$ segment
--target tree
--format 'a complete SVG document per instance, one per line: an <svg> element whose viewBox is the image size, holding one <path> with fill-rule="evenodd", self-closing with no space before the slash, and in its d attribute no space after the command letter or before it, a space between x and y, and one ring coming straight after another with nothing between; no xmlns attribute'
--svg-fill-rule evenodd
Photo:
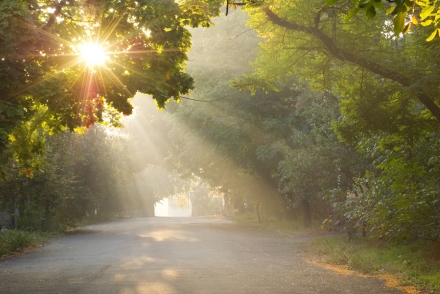
<svg viewBox="0 0 440 294"><path fill-rule="evenodd" d="M195 77L196 85L200 85L190 98L197 101L182 101L177 108L172 110L174 121L172 135L176 149L179 171L193 173L208 181L211 186L222 186L226 199L231 199L239 207L245 203L254 207L257 213L261 208L273 215L283 217L285 212L282 208L304 206L305 224L310 223L311 211L317 211L314 206L329 188L351 189L354 184L354 177L360 175L357 169L362 164L352 164L357 160L362 161L353 149L339 142L334 131L330 130L332 120L339 116L337 98L328 93L314 93L307 85L293 78L274 83L278 91L270 90L269 86L265 89L267 93L257 89L251 82L258 82L261 86L261 80L242 79L234 84L241 89L254 89L254 96L244 91L240 92L228 87L227 81L240 74L239 64L242 68L250 68L240 59L246 57L248 61L254 57L248 53L253 51L249 44L255 44L256 39L236 33L230 26L236 29L237 15L229 15L225 20L231 23L222 23L223 19L215 20L218 26L205 32L194 32L193 39L204 45L195 46L196 51L189 54L194 61L189 63L188 69ZM298 183L308 183L313 192L298 188ZM304 154L301 162L296 165L291 163L299 153ZM292 173L303 176L297 182L293 183ZM317 160L311 160L314 156L322 159L323 165ZM229 59L231 55L241 57L237 60ZM230 49L224 54L224 47L229 44ZM338 168L341 181L336 180ZM273 64L273 68L280 67L279 63ZM243 51L250 55L239 55ZM209 41L214 37L218 42ZM215 102L219 96L224 98ZM201 39L204 34L211 34Z"/></svg>
<svg viewBox="0 0 440 294"><path fill-rule="evenodd" d="M438 74L431 61L433 56L438 56L433 46L427 46L422 37L425 27L418 27L414 32L403 39L395 40L391 37L392 28L387 27L386 16L377 16L376 22L367 22L362 15L357 15L349 21L345 20L344 12L348 9L343 5L322 8L322 1L294 1L295 5L290 6L275 2L251 10L252 19L251 24L261 35L268 37L263 47L265 54L257 59L258 72L248 77L250 83L254 78L263 81L264 85L272 85L277 78L292 75L294 71L303 78L311 79L322 88L339 92L334 94L351 97L361 96L363 101L370 97L364 94L364 81L376 81L381 87L385 86L398 91L402 104L409 99L415 99L431 113L433 119L440 120L440 109L437 104L438 90L434 84L428 82ZM273 67L274 61L283 65L278 68ZM383 93L390 99L393 95ZM345 80L348 83L338 83Z"/></svg>
<svg viewBox="0 0 440 294"><path fill-rule="evenodd" d="M438 155L437 142L438 134L428 136L423 140L415 142L388 137L376 141L377 147L368 146L364 153L371 156L376 164L368 170L364 176L358 179L363 188L355 191L357 197L348 197L342 204L340 208L344 212L345 218L353 223L357 221L366 225L372 236L379 237L384 240L390 240L397 241L419 239L432 240L439 240L440 221L438 212L440 208L439 184Z"/></svg>
<svg viewBox="0 0 440 294"><path fill-rule="evenodd" d="M101 217L122 213L126 208L126 187L131 177L128 154L124 147L124 138L108 134L103 127L94 126L83 135L73 134L67 131L63 132L57 136L46 136L44 151L37 158L40 168L30 172L15 160L10 160L6 166L6 177L0 181L0 209L10 212L16 218L16 228L49 231L55 231L64 230L75 225L87 215Z"/></svg>
<svg viewBox="0 0 440 294"><path fill-rule="evenodd" d="M133 1L98 0L52 1L29 0L25 1L5 0L0 3L0 70L1 74L0 89L2 96L0 103L0 155L7 156L14 152L20 157L28 155L12 151L6 152L10 145L10 135L16 127L32 119L43 108L45 114L39 118L38 125L47 128L52 133L58 133L64 129L88 128L95 123L116 124L121 113L128 116L133 109L129 101L136 92L151 94L161 109L171 97L176 100L193 88L193 79L184 70L187 50L191 47L190 34L185 26L210 26L210 17L217 15L220 3L209 1L153 1L149 0Z"/></svg>
<svg viewBox="0 0 440 294"><path fill-rule="evenodd" d="M365 166L366 174L358 173L352 179L363 184L365 189L355 189L357 197L346 199L346 216L355 222L360 221L371 228L374 234L392 238L423 238L438 239L438 193L436 193L438 182L436 139L438 135L439 109L439 88L435 81L438 76L436 40L426 43L426 36L432 32L432 28L417 26L404 36L396 36L395 25L391 24L387 15L376 13L374 22L366 20L373 9L373 1L360 1L355 4L368 4L367 17L352 12L350 20L345 17L351 8L345 1L327 1L332 6L323 6L321 1L292 1L290 6L275 1L270 4L249 8L252 19L250 23L265 39L255 63L256 71L235 82L242 89L275 89L290 76L297 75L302 79L310 80L313 89L330 92L339 101L340 117L333 117L332 127L342 141L353 146L373 163L369 166ZM290 161L306 168L300 156L305 160L317 157L303 151L289 157ZM294 183L288 187L300 189L304 179L292 176L286 181ZM435 20L431 1L420 12ZM396 7L406 5L407 1L396 1ZM396 20L407 14L397 10ZM423 5L424 1L413 1L414 5ZM318 158L327 161L327 156ZM291 166L287 162L286 171Z"/></svg>

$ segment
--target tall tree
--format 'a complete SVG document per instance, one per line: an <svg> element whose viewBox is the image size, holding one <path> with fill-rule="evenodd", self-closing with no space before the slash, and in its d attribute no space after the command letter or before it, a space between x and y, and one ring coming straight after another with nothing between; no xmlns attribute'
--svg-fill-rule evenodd
<svg viewBox="0 0 440 294"><path fill-rule="evenodd" d="M417 27L412 34L407 35L403 38L395 39L392 33L392 27L386 25L387 16L377 14L375 21L367 21L363 15L356 15L349 21L345 20L345 12L350 8L343 4L323 7L321 1L292 1L292 6L274 1L250 10L253 20L249 23L263 36L267 38L263 48L264 52L257 60L258 72L250 77L258 78L271 86L277 78L295 74L307 79L312 79L316 84L337 94L352 99L357 99L365 103L374 97L367 92L383 88L390 89L389 93L382 90L383 99L369 112L373 113L378 107L387 103L392 99L397 99L406 107L408 99L424 106L431 114L430 120L440 120L440 109L437 104L438 90L435 84L428 82L438 75L437 69L431 61L438 55L434 46L427 46L423 36L426 27ZM369 116L360 112L356 113L368 122ZM274 62L283 66L273 67ZM376 87L371 87L376 81ZM371 109L366 107L359 110ZM365 85L366 80L369 84Z"/></svg>
<svg viewBox="0 0 440 294"><path fill-rule="evenodd" d="M255 63L256 71L236 82L239 87L251 90L273 88L290 76L297 75L302 79L310 80L313 88L328 91L339 100L341 116L333 121L333 127L341 140L354 146L373 161L364 179L360 179L365 189L358 190L355 198L347 199L347 216L362 221L380 235L404 238L417 238L418 232L425 237L438 238L437 203L440 196L436 192L439 176L436 166L437 151L434 146L439 133L438 124L440 120L438 76L438 38L427 44L426 39L432 32L431 24L437 26L434 9L435 2L412 1L415 9L411 11L401 11L399 7L406 6L410 1L396 1L393 13L396 17L394 24L389 21L390 17L378 11L375 1L353 1L357 6L355 11L344 1L326 1L332 6L323 6L323 1L289 1L290 5L275 1L249 8L252 19L250 23L265 39ZM409 21L404 15L414 14L417 18L420 12L429 26L417 26L402 37L395 23ZM362 8L366 9L367 16L356 12ZM436 228L423 231L422 226ZM291 186L295 189L300 187L298 182ZM314 157L308 154L305 159ZM347 19L347 12L351 18Z"/></svg>
<svg viewBox="0 0 440 294"><path fill-rule="evenodd" d="M0 126L0 155L9 155L6 150L10 145L10 135L14 128L30 120L42 107L46 110L38 123L48 126L51 132L59 132L63 129L88 128L96 122L109 124L116 123L120 114L131 114L132 106L129 102L136 92L151 94L162 109L170 98L177 100L193 88L193 79L184 70L187 52L191 45L190 36L186 26L207 26L211 24L209 18L217 14L220 3L209 1L126 1L104 0L49 1L31 0L25 1L5 0L0 3L0 90L2 94L0 101L0 114L2 118Z"/></svg>

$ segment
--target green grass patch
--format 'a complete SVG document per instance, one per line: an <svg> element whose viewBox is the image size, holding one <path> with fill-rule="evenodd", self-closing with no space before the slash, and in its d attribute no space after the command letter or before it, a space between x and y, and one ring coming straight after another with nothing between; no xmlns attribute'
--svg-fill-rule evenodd
<svg viewBox="0 0 440 294"><path fill-rule="evenodd" d="M323 262L348 266L351 269L367 274L376 274L389 273L395 276L403 286L409 285L413 285L424 291L435 291L440 292L440 258L437 256L440 251L440 242L420 241L397 245L375 240L370 240L358 238L352 242L348 242L346 238L320 238L312 242L309 250L314 254L319 256Z"/></svg>
<svg viewBox="0 0 440 294"><path fill-rule="evenodd" d="M120 219L127 219L130 217L126 216L116 216L112 214L99 214L99 215L87 217L81 220L81 222L79 222L78 227L81 227L90 225L97 224L105 222L109 222L114 221Z"/></svg>
<svg viewBox="0 0 440 294"><path fill-rule="evenodd" d="M288 221L283 221L275 220L272 218L262 218L261 223L258 223L258 219L255 213L243 213L245 214L236 215L233 220L239 223L252 224L260 227L264 229L276 232L281 235L290 236L322 234L327 232L321 229L322 220L321 219L313 221L311 226L307 228L304 227L302 220Z"/></svg>
<svg viewBox="0 0 440 294"><path fill-rule="evenodd" d="M233 217L234 221L241 223L254 223L258 222L258 219L255 213L243 213L241 214L237 214Z"/></svg>
<svg viewBox="0 0 440 294"><path fill-rule="evenodd" d="M38 246L48 241L52 237L53 236L47 233L35 232L31 232L19 230L2 230L0 233L0 257L11 255L15 254L27 248Z"/></svg>
<svg viewBox="0 0 440 294"><path fill-rule="evenodd" d="M261 225L266 229L277 232L281 235L292 236L297 236L321 234L325 232L321 228L319 222L314 223L309 227L305 228L302 221L275 221L271 222L265 222Z"/></svg>

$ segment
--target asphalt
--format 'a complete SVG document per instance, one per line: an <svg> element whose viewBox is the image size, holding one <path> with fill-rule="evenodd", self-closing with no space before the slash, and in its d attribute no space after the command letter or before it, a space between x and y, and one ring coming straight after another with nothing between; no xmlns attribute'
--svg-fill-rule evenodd
<svg viewBox="0 0 440 294"><path fill-rule="evenodd" d="M333 293L377 293L386 294L403 293L396 289L386 287L383 281L371 278L343 275L308 262L304 250L309 238L284 237L253 227L239 225L223 219L185 218L138 218L89 226L73 233L54 240L50 243L25 254L4 260L0 262L0 293L150 293Z"/></svg>

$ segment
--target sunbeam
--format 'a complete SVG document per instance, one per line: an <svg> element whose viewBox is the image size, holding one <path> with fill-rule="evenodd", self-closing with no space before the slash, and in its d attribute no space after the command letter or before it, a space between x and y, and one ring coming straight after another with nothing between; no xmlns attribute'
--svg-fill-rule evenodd
<svg viewBox="0 0 440 294"><path fill-rule="evenodd" d="M127 88L119 79L110 69L106 68L103 71L112 81L115 85L127 94L130 96L128 97L133 97L133 95Z"/></svg>

